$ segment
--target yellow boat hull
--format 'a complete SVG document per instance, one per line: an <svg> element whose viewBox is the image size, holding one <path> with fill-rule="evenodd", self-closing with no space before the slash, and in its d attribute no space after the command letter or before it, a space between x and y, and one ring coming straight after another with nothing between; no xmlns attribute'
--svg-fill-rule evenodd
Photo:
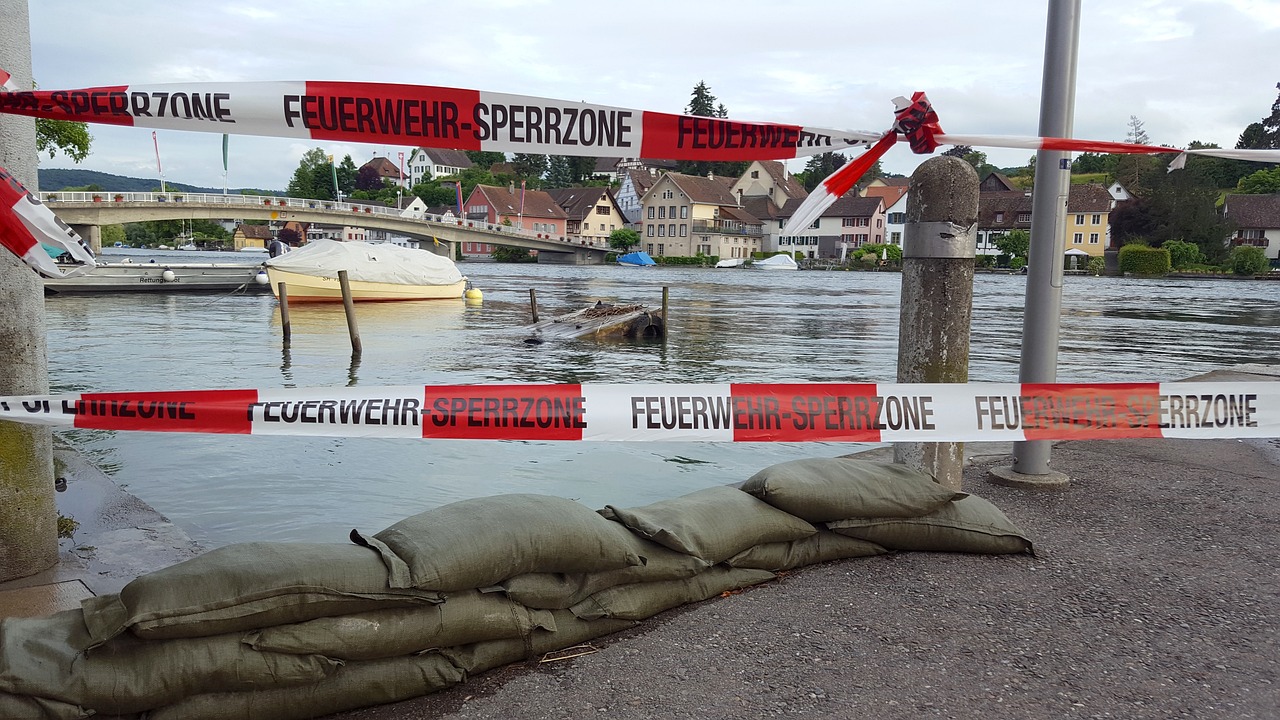
<svg viewBox="0 0 1280 720"><path fill-rule="evenodd" d="M446 285L411 285L350 280L349 284L353 300L365 302L374 301L401 301L461 298L465 289L465 279ZM338 279L288 272L267 266L267 271L272 292L278 297L280 283L284 281L289 302L341 302L343 298Z"/></svg>

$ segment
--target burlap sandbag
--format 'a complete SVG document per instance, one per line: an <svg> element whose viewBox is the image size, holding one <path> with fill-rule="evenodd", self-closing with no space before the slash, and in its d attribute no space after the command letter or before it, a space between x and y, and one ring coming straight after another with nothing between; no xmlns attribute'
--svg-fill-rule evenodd
<svg viewBox="0 0 1280 720"><path fill-rule="evenodd" d="M358 708L400 701L429 694L463 681L464 673L442 656L432 653L427 655L347 663L336 673L321 683L297 687L250 692L227 692L195 695L147 714L147 720L302 720Z"/></svg>
<svg viewBox="0 0 1280 720"><path fill-rule="evenodd" d="M389 587L391 573L378 552L350 544L243 543L212 550L188 561L141 576L124 587L119 594L89 598L82 603L86 625L95 643L102 643L127 627L140 637L155 639L216 635L388 607L401 607L440 602L440 594Z"/></svg>
<svg viewBox="0 0 1280 720"><path fill-rule="evenodd" d="M628 620L642 620L680 605L706 600L728 591L739 589L775 579L774 573L762 570L713 567L705 572L687 579L617 586L597 593L569 609L574 615L585 620L596 620L604 618Z"/></svg>
<svg viewBox="0 0 1280 720"><path fill-rule="evenodd" d="M1022 531L991 503L977 496L969 495L952 502L927 515L914 518L891 518L849 519L828 523L828 527L837 533L875 543L894 550L960 552L992 554L1031 552L1032 544Z"/></svg>
<svg viewBox="0 0 1280 720"><path fill-rule="evenodd" d="M554 620L548 611L529 609L501 595L468 591L448 595L444 603L422 607L389 609L313 620L302 623L267 628L249 633L242 641L257 650L304 654L318 654L345 660L370 660L413 654L427 649L467 644L496 639L526 637L536 628L555 630Z"/></svg>
<svg viewBox="0 0 1280 720"><path fill-rule="evenodd" d="M30 696L13 695L0 691L0 718L7 720L79 720L90 717L90 712L78 706L49 699Z"/></svg>
<svg viewBox="0 0 1280 720"><path fill-rule="evenodd" d="M693 576L707 569L710 565L700 558L674 551L630 533L626 533L632 549L642 559L642 564L596 573L534 573L516 576L485 590L501 591L513 600L527 607L554 610L568 608L596 592L616 585L676 579Z"/></svg>
<svg viewBox="0 0 1280 720"><path fill-rule="evenodd" d="M827 522L852 518L912 517L930 513L964 494L939 485L927 474L896 464L874 462L852 458L811 458L780 463L761 470L742 485L742 490L786 512L811 522Z"/></svg>
<svg viewBox="0 0 1280 720"><path fill-rule="evenodd" d="M750 568L774 571L781 571L834 560L873 556L888 553L887 549L873 543L842 535L826 530L822 530L807 538L787 543L783 542L761 544L748 549L727 560L725 564L737 568Z"/></svg>
<svg viewBox="0 0 1280 720"><path fill-rule="evenodd" d="M340 662L321 656L258 652L240 643L240 634L146 642L126 633L99 647L88 649L92 643L79 609L41 618L10 618L0 622L0 691L55 699L101 713L118 714L136 713L175 702L189 695L220 690L251 690L314 683L336 671Z"/></svg>
<svg viewBox="0 0 1280 720"><path fill-rule="evenodd" d="M604 571L640 564L622 529L577 502L558 497L528 494L512 494L459 501L408 518L371 537L409 565L414 587L443 591L459 591L489 586L516 575L539 572L579 573ZM354 532L353 540L366 539Z"/></svg>
<svg viewBox="0 0 1280 720"><path fill-rule="evenodd" d="M716 486L642 507L620 508L610 505L600 511L601 515L619 522L638 534L673 550L698 557L712 564L721 562L748 548L762 543L794 541L813 534L816 530L811 524L773 507L734 487Z"/></svg>
<svg viewBox="0 0 1280 720"><path fill-rule="evenodd" d="M464 671L470 677L500 666L543 655L547 653L581 644L593 639L634 627L636 621L611 619L581 620L567 610L553 611L556 631L535 630L527 639L512 639L488 641L449 648L442 648L438 652Z"/></svg>

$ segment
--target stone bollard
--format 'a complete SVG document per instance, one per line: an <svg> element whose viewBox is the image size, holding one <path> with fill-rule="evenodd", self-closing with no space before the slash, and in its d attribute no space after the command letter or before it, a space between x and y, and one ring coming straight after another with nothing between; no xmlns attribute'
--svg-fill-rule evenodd
<svg viewBox="0 0 1280 720"><path fill-rule="evenodd" d="M912 175L907 203L904 238L897 380L901 383L967 383L974 274L975 232L978 214L978 178L972 166L958 158L939 156L922 163ZM900 442L894 444L894 461L934 476L941 485L959 490L962 484L963 443L952 442L938 443Z"/></svg>

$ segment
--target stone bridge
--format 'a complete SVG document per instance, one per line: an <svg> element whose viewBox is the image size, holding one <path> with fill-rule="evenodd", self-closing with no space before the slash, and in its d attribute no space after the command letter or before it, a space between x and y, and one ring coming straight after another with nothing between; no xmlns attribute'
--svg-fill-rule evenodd
<svg viewBox="0 0 1280 720"><path fill-rule="evenodd" d="M430 215L407 217L394 208L373 204L265 196L173 192L161 193L67 192L40 192L40 199L98 252L101 247L100 226L144 221L204 219L208 220L237 219L288 221L329 225L347 225L388 231L415 239L421 245L433 246L436 240L449 246L449 258L454 256L454 243L477 242L538 251L540 262L558 264L602 264L609 247L579 239L525 231L510 226Z"/></svg>

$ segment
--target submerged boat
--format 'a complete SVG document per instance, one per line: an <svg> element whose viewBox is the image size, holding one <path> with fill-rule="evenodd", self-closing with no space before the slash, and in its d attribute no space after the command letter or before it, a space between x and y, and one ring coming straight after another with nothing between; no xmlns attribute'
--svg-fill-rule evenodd
<svg viewBox="0 0 1280 720"><path fill-rule="evenodd" d="M83 274L67 278L43 278L45 295L109 292L229 292L241 289L249 291L266 291L267 276L261 263L215 263L105 262L99 261L97 265Z"/></svg>
<svg viewBox="0 0 1280 720"><path fill-rule="evenodd" d="M462 298L467 280L449 258L424 250L400 247L388 243L376 244L327 240L316 240L300 248L268 260L265 264L272 292L278 295L278 284L284 281L290 302L342 302L342 295L338 272L346 269L352 297L354 301L389 301Z"/></svg>
<svg viewBox="0 0 1280 720"><path fill-rule="evenodd" d="M640 251L625 254L618 257L617 261L619 265L637 267L642 267L653 266L657 264L646 252Z"/></svg>
<svg viewBox="0 0 1280 720"><path fill-rule="evenodd" d="M793 257L788 253L781 253L753 263L752 267L764 270L798 270L798 265Z"/></svg>

